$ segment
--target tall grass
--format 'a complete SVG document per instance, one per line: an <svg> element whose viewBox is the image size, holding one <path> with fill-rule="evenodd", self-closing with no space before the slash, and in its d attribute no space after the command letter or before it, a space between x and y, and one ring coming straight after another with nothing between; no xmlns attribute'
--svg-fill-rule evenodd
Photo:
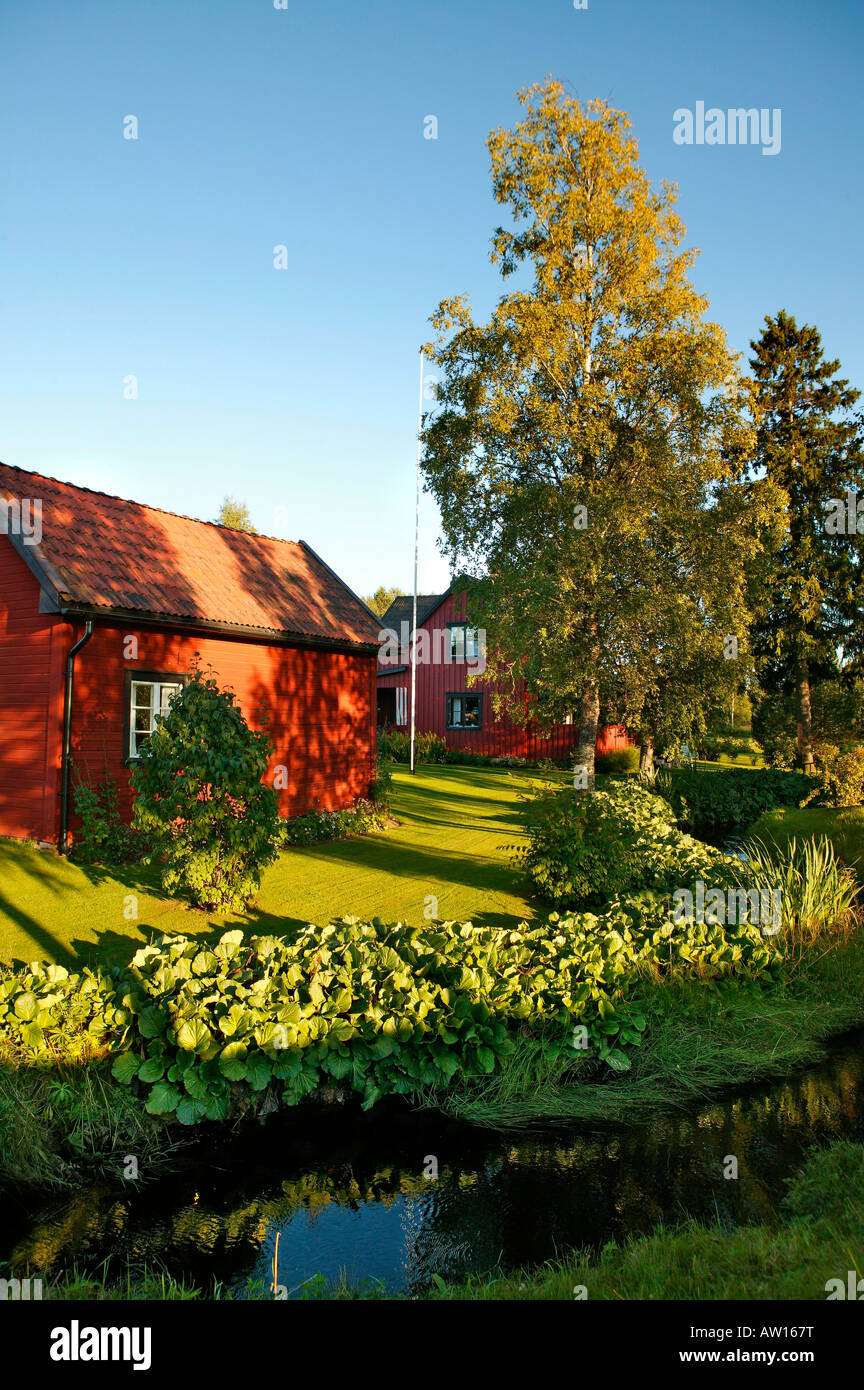
<svg viewBox="0 0 864 1390"><path fill-rule="evenodd" d="M854 871L839 860L830 839L812 837L799 841L794 837L780 847L757 838L746 841L741 848L742 858L732 862L732 876L739 887L780 890L781 922L786 940L799 945L811 944L825 934L846 935L855 923L858 887Z"/></svg>
<svg viewBox="0 0 864 1390"><path fill-rule="evenodd" d="M0 1188L6 1184L50 1188L74 1188L98 1171L120 1178L127 1153L137 1156L143 1179L170 1165L182 1145L163 1124L146 1113L138 1098L112 1080L105 1066L97 1063L65 1063L52 1068L22 1064L6 1056L0 1057Z"/></svg>

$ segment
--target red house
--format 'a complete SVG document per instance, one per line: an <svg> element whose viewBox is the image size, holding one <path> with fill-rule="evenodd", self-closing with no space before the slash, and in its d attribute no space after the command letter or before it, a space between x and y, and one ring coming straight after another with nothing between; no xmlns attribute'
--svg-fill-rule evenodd
<svg viewBox="0 0 864 1390"><path fill-rule="evenodd" d="M375 699L378 620L308 545L244 533L124 500L0 464L0 834L64 843L72 814L75 777L96 783L106 770L116 779L127 814L132 809L128 775L157 718L188 673L195 652L236 695L249 724L260 727L259 712L266 709L275 750L267 778L278 788L281 814L292 817L313 807L339 809L368 794L375 763Z"/></svg>
<svg viewBox="0 0 864 1390"><path fill-rule="evenodd" d="M483 655L477 635L466 621L466 594L458 587L437 595L417 595L416 730L443 735L449 747L488 756L515 756L529 759L566 758L578 743L578 721L559 724L544 733L530 723L522 725L494 712L492 698L496 690L503 693L504 687L482 678ZM382 642L378 663L377 725L405 729L409 727L411 674L408 655L414 596L405 596L395 599L380 622L381 630L394 633L398 641L399 655L396 659L396 642ZM605 726L598 731L597 752L606 752L625 748L633 742L623 726ZM474 672L479 678L469 684L468 677Z"/></svg>

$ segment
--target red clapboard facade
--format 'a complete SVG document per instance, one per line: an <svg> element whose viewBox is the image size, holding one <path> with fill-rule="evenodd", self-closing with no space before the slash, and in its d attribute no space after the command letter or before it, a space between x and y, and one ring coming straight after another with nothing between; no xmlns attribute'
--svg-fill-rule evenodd
<svg viewBox="0 0 864 1390"><path fill-rule="evenodd" d="M267 778L278 790L281 814L292 817L312 808L340 809L367 795L375 764L375 711L378 620L306 544L247 534L133 503L0 464L0 834L58 842L63 821L64 746L67 722L70 753L68 782L97 782L107 771L117 782L126 814L131 812L129 777L138 750L176 689L188 676L195 653L223 686L231 686L250 725L260 727L265 710L274 751ZM41 536L27 535L21 517L33 518L35 501L41 508ZM74 796L69 790L67 815L74 834ZM65 697L70 665L73 677L71 703Z"/></svg>
<svg viewBox="0 0 864 1390"><path fill-rule="evenodd" d="M466 625L466 592L457 588L438 595L418 595L417 626L416 731L440 734L449 746L490 757L566 758L578 744L578 722L557 725L544 733L530 723L522 725L494 712L491 695L505 688L481 677L469 685L468 677L481 661ZM378 664L377 725L409 729L411 671L403 659L411 629L413 598L406 595L395 600L381 620L381 629L394 632L401 642L400 660L393 661L394 652L383 642ZM607 752L624 748L634 743L623 726L604 726L598 731L597 752ZM449 651L450 661L441 659Z"/></svg>

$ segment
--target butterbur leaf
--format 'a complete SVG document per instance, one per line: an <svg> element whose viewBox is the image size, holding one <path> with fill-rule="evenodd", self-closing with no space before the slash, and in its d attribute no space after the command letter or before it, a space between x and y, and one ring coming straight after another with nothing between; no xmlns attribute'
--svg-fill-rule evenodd
<svg viewBox="0 0 864 1390"><path fill-rule="evenodd" d="M36 1051L40 1049L44 1040L44 1036L43 1029L35 1022L26 1022L21 1025L20 1031L22 1040L26 1046Z"/></svg>
<svg viewBox="0 0 864 1390"><path fill-rule="evenodd" d="M192 1125L198 1122L206 1116L206 1105L202 1100L184 1096L179 1101L176 1108L176 1115L178 1120L185 1125Z"/></svg>
<svg viewBox="0 0 864 1390"><path fill-rule="evenodd" d="M152 1114L169 1114L175 1111L181 1098L179 1090L174 1086L165 1081L159 1081L153 1086L146 1104L145 1109Z"/></svg>
<svg viewBox="0 0 864 1390"><path fill-rule="evenodd" d="M164 1032L167 1020L165 1015L159 1007L151 1005L141 1010L138 1016L138 1028L142 1036L149 1038L157 1037Z"/></svg>
<svg viewBox="0 0 864 1390"><path fill-rule="evenodd" d="M178 1047L187 1052L194 1052L200 1054L206 1051L211 1041L211 1035L209 1030L203 1022L197 1019L188 1019L183 1021L177 1030L177 1041Z"/></svg>
<svg viewBox="0 0 864 1390"><path fill-rule="evenodd" d="M160 1057L156 1058L148 1058L140 1067L138 1074L140 1080L144 1082L151 1083L158 1081L163 1077L165 1069L164 1059Z"/></svg>
<svg viewBox="0 0 864 1390"><path fill-rule="evenodd" d="M112 1065L112 1077L122 1084L128 1085L134 1077L138 1075L140 1060L136 1055L130 1052L124 1052L116 1057Z"/></svg>
<svg viewBox="0 0 864 1390"><path fill-rule="evenodd" d="M26 1021L30 1021L34 1019L38 1009L37 1001L34 995L28 991L19 995L16 999L14 1005L14 1010L19 1019Z"/></svg>

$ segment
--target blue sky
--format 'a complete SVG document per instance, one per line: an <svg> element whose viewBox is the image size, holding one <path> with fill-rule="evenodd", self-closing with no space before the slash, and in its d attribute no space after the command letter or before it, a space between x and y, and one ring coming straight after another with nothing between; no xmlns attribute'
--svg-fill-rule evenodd
<svg viewBox="0 0 864 1390"><path fill-rule="evenodd" d="M489 236L502 214L491 198L486 136L519 118L515 91L552 73L584 99L597 95L629 113L651 179L677 182L688 243L701 249L692 278L738 351L781 306L816 326L854 384L864 389L861 145L862 10L853 0L590 0L583 11L566 0L288 0L284 11L269 0L6 0L0 6L0 135L5 188L0 246L0 456L5 462L210 520L227 491L245 499L260 531L306 540L361 593L384 583L411 586L419 346L429 335L428 316L442 297L465 292L485 314L503 288L488 260ZM782 109L782 148L774 157L755 147L677 145L672 139L674 110L707 106ZM446 585L435 506L423 499L420 584L427 591ZM127 115L139 118L138 141L122 138ZM288 247L289 267L273 269L273 247ZM124 379L138 377L138 400L124 400ZM438 117L438 139L423 139L427 115Z"/></svg>

